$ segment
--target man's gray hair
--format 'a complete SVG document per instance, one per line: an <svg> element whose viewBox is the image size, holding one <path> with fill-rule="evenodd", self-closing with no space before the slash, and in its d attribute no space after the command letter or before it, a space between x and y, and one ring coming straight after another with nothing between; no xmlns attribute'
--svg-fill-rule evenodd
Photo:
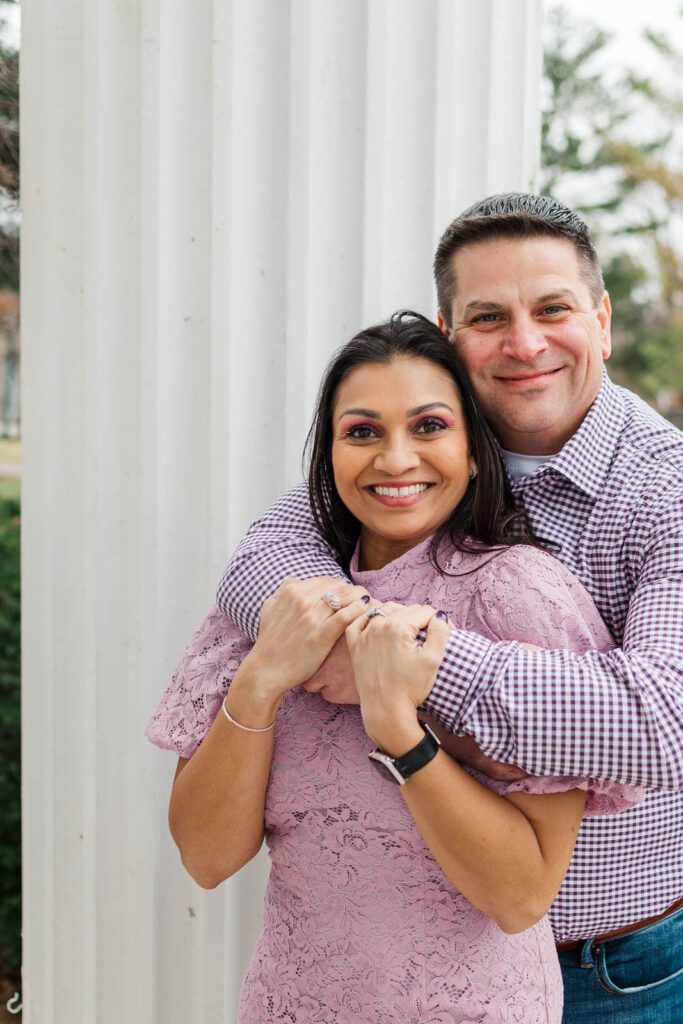
<svg viewBox="0 0 683 1024"><path fill-rule="evenodd" d="M508 193L490 196L474 204L453 220L440 239L434 261L434 272L440 309L446 323L450 324L451 310L456 288L453 256L458 250L467 246L505 238L518 239L541 237L555 237L567 239L575 246L580 262L582 274L589 288L593 303L597 307L604 294L604 283L597 255L588 227L578 215L551 197L524 193Z"/></svg>

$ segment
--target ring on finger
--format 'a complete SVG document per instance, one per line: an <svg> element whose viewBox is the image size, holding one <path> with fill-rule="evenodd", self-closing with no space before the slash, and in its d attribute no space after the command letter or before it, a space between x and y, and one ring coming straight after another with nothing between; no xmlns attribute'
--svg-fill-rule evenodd
<svg viewBox="0 0 683 1024"><path fill-rule="evenodd" d="M366 619L371 619L378 616L387 617L386 613L382 611L380 607L374 607L366 613Z"/></svg>
<svg viewBox="0 0 683 1024"><path fill-rule="evenodd" d="M342 603L338 595L332 591L328 591L322 595L321 600L334 611L338 610L342 607Z"/></svg>

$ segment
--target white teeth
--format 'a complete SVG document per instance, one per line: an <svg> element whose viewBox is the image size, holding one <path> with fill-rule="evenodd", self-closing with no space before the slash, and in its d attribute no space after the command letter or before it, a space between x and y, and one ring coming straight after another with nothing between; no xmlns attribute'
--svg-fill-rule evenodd
<svg viewBox="0 0 683 1024"><path fill-rule="evenodd" d="M429 485L423 483L402 487L389 487L376 485L372 487L373 492L381 496L399 497L403 497L421 493L427 489Z"/></svg>

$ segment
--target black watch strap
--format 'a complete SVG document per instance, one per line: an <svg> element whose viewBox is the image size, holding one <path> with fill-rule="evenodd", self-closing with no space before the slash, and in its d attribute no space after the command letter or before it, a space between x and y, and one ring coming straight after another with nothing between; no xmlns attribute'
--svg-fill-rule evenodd
<svg viewBox="0 0 683 1024"><path fill-rule="evenodd" d="M395 758L379 750L372 751L368 756L378 768L383 767L388 776L402 786L414 773L428 764L436 755L440 746L440 742L425 723L419 722L425 733L424 738L414 747L403 755Z"/></svg>

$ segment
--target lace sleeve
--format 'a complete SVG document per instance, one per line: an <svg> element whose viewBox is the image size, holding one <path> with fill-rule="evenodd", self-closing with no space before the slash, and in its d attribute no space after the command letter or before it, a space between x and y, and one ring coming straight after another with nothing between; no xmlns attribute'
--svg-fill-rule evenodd
<svg viewBox="0 0 683 1024"><path fill-rule="evenodd" d="M547 552L527 545L509 547L488 562L477 572L477 586L470 603L466 628L471 629L493 640L526 642L547 650L562 649L582 653L591 650L605 651L614 647L614 642L591 597L577 578L560 562Z"/></svg>
<svg viewBox="0 0 683 1024"><path fill-rule="evenodd" d="M500 782L470 770L477 779L500 795L518 792L533 795L541 795L579 789L586 791L587 798L583 817L592 817L617 814L641 803L645 796L645 788L608 781L569 776L555 777L529 777L513 782Z"/></svg>
<svg viewBox="0 0 683 1024"><path fill-rule="evenodd" d="M172 751L185 758L191 757L198 747L215 719L233 676L252 644L220 609L214 604L191 638L163 695L146 728L145 735L155 745Z"/></svg>

